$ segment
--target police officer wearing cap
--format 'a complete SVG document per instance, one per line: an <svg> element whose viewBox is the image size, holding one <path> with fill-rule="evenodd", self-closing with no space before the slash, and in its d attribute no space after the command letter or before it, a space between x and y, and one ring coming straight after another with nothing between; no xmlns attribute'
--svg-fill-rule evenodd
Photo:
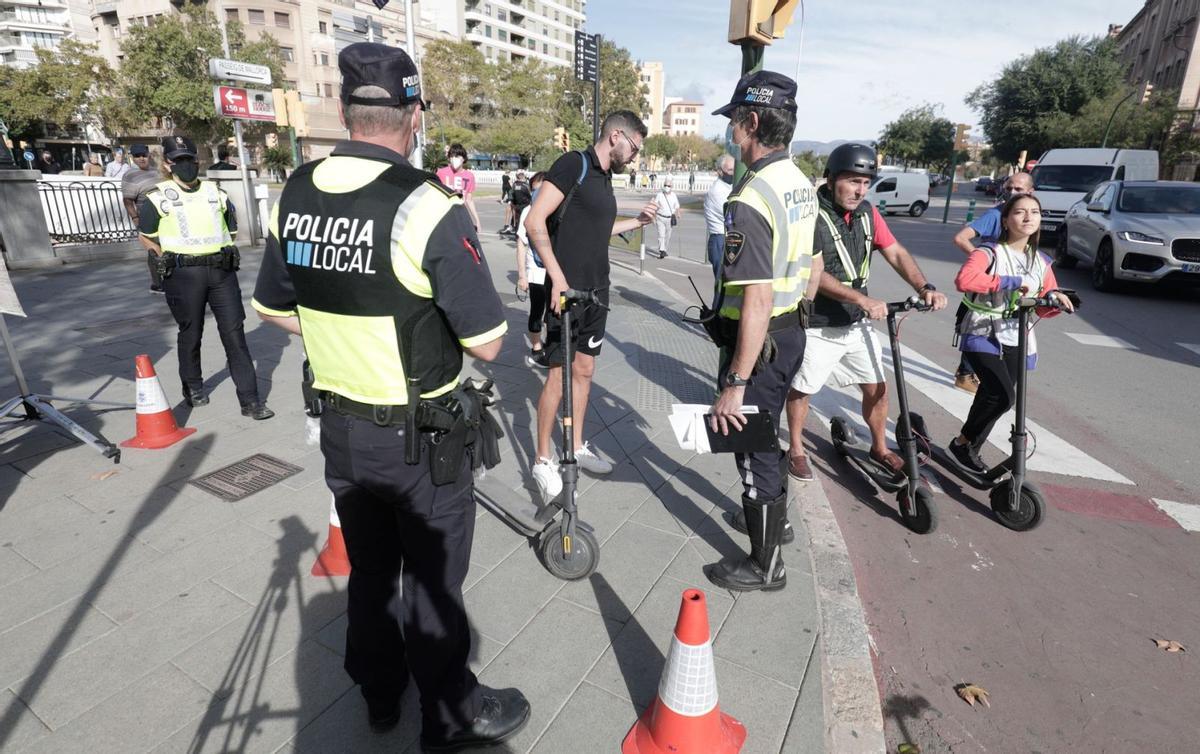
<svg viewBox="0 0 1200 754"><path fill-rule="evenodd" d="M326 481L333 494L351 564L345 667L366 700L369 724L379 732L395 725L410 671L421 697L423 749L440 752L493 744L514 735L527 721L530 706L519 690L482 687L468 666L472 642L461 590L469 565L476 509L471 472L499 433L479 430L494 425L484 408L488 388L457 382L465 353L488 362L498 355L507 324L471 219L461 199L434 177L410 166L424 107L417 69L404 50L377 43L355 43L340 52L341 114L351 138L338 144L328 158L307 163L292 173L271 216L268 242L252 304L264 319L302 337L318 393L322 398L321 443L326 462ZM399 610L390 608L399 593Z"/></svg>
<svg viewBox="0 0 1200 754"><path fill-rule="evenodd" d="M740 431L746 422L743 405L754 405L778 426L790 382L802 363L805 345L802 317L810 309L822 265L812 246L818 205L813 185L789 158L787 150L796 128L796 82L777 72L759 71L742 77L730 103L713 113L731 118L732 138L748 168L727 199L725 214L725 250L715 308L725 334L718 378L722 390L711 410L711 429L722 434ZM730 557L704 567L707 578L718 586L738 591L783 589L787 580L780 549L787 513L786 455L777 451L736 453L737 467L743 483L741 527L750 537L750 555Z"/></svg>
<svg viewBox="0 0 1200 754"><path fill-rule="evenodd" d="M162 149L171 177L148 192L138 208L138 225L142 245L158 256L158 269L169 308L179 327L177 342L180 377L186 402L193 407L208 405L201 368L201 346L206 306L213 312L243 415L261 421L275 416L260 398L255 370L244 334L245 313L237 274L239 255L233 240L238 228L235 210L227 195L215 183L199 180L195 143L183 135L162 138Z"/></svg>

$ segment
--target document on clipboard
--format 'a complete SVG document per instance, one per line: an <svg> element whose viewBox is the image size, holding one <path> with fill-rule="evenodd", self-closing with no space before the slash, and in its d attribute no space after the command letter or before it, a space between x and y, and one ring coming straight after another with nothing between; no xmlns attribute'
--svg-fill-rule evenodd
<svg viewBox="0 0 1200 754"><path fill-rule="evenodd" d="M740 432L731 427L729 435L712 432L708 422L712 405L690 404L674 404L669 420L677 441L682 449L695 451L699 454L737 452L747 453L766 452L779 449L777 434L773 422L768 414L760 413L756 405L742 406L742 413L747 417L747 424Z"/></svg>

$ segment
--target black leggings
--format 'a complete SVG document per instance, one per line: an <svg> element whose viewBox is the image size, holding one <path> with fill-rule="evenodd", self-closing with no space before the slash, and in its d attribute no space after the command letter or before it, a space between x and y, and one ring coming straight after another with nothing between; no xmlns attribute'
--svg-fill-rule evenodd
<svg viewBox="0 0 1200 754"><path fill-rule="evenodd" d="M541 333L548 300L548 289L545 284L529 283L528 287L530 310L527 329L531 333Z"/></svg>
<svg viewBox="0 0 1200 754"><path fill-rule="evenodd" d="M961 432L973 445L981 445L989 435L996 421L1014 405L1018 370L1024 367L1018 347L1002 346L1003 355L973 352L965 352L965 356L980 381L975 397Z"/></svg>

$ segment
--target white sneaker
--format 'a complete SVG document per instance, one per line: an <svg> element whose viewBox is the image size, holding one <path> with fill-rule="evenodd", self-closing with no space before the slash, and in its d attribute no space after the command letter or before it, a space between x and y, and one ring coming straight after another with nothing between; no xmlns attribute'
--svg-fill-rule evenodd
<svg viewBox="0 0 1200 754"><path fill-rule="evenodd" d="M539 457L532 469L533 478L545 502L555 499L562 492L563 484L557 462L551 459Z"/></svg>
<svg viewBox="0 0 1200 754"><path fill-rule="evenodd" d="M590 447L589 442L584 442L582 446L574 453L578 467L593 474L603 475L609 474L613 469L613 465L606 460L598 456Z"/></svg>

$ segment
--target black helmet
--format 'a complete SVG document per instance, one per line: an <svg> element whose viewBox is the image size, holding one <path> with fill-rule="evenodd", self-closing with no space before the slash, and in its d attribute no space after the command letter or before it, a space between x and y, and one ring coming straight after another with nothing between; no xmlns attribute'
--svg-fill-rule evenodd
<svg viewBox="0 0 1200 754"><path fill-rule="evenodd" d="M845 143L835 148L830 154L826 163L824 174L826 178L834 179L841 173L850 173L866 176L873 179L877 176L877 158L876 151L870 146L860 143Z"/></svg>

